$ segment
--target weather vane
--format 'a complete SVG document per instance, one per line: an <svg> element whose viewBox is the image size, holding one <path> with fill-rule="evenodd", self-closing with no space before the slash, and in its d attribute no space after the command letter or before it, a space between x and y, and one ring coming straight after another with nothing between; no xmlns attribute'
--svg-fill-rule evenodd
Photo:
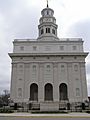
<svg viewBox="0 0 90 120"><path fill-rule="evenodd" d="M47 8L48 6L48 0L47 1Z"/></svg>

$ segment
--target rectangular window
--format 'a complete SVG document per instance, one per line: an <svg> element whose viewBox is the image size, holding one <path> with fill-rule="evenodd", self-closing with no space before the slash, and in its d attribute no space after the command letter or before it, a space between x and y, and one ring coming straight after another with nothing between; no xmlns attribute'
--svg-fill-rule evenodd
<svg viewBox="0 0 90 120"><path fill-rule="evenodd" d="M73 50L76 50L78 48L75 46L73 46Z"/></svg>
<svg viewBox="0 0 90 120"><path fill-rule="evenodd" d="M60 49L61 51L64 50L64 46L60 46Z"/></svg>
<svg viewBox="0 0 90 120"><path fill-rule="evenodd" d="M80 96L80 89L78 88L76 88L76 95L77 97Z"/></svg>
<svg viewBox="0 0 90 120"><path fill-rule="evenodd" d="M24 46L21 46L20 49L22 51L24 51Z"/></svg>
<svg viewBox="0 0 90 120"><path fill-rule="evenodd" d="M33 65L32 68L33 68L33 72L37 71L36 70L36 65Z"/></svg>
<svg viewBox="0 0 90 120"><path fill-rule="evenodd" d="M18 97L22 97L22 88L18 88Z"/></svg>
<svg viewBox="0 0 90 120"><path fill-rule="evenodd" d="M46 46L45 50L48 51L52 50L51 49L51 47L50 46Z"/></svg>
<svg viewBox="0 0 90 120"><path fill-rule="evenodd" d="M34 47L33 45L33 49L35 52L37 47L35 45Z"/></svg>
<svg viewBox="0 0 90 120"><path fill-rule="evenodd" d="M78 65L74 65L74 70L77 71L78 71Z"/></svg>
<svg viewBox="0 0 90 120"><path fill-rule="evenodd" d="M64 72L65 70L65 66L63 65L61 65L61 72Z"/></svg>

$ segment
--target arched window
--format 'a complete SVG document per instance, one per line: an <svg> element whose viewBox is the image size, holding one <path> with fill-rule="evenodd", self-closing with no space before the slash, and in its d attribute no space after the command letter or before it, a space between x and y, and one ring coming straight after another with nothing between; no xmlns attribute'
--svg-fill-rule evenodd
<svg viewBox="0 0 90 120"><path fill-rule="evenodd" d="M38 85L34 83L32 85L31 83L30 90L30 100L33 101L38 101Z"/></svg>
<svg viewBox="0 0 90 120"><path fill-rule="evenodd" d="M67 85L65 83L61 83L63 84L60 84L59 89L60 100L68 100L68 94Z"/></svg>
<svg viewBox="0 0 90 120"><path fill-rule="evenodd" d="M41 35L45 32L43 31L45 30L41 29Z"/></svg>
<svg viewBox="0 0 90 120"><path fill-rule="evenodd" d="M50 28L46 28L46 33L50 33Z"/></svg>
<svg viewBox="0 0 90 120"><path fill-rule="evenodd" d="M52 28L52 33L55 34L55 30L53 29Z"/></svg>
<svg viewBox="0 0 90 120"><path fill-rule="evenodd" d="M53 88L52 84L49 83L45 85L45 90L44 88L45 92L45 100L48 101L53 101Z"/></svg>
<svg viewBox="0 0 90 120"><path fill-rule="evenodd" d="M49 11L47 9L47 15L49 15Z"/></svg>

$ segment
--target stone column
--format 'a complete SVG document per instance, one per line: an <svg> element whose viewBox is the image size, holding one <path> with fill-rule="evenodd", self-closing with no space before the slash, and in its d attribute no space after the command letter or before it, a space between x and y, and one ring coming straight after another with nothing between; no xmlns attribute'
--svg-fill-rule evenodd
<svg viewBox="0 0 90 120"><path fill-rule="evenodd" d="M41 63L39 65L39 73L38 86L39 84L38 89L38 100L39 102L43 102L44 100L44 65L45 64Z"/></svg>
<svg viewBox="0 0 90 120"><path fill-rule="evenodd" d="M53 66L53 100L56 102L60 101L59 100L59 92L58 79L58 63L54 63Z"/></svg>

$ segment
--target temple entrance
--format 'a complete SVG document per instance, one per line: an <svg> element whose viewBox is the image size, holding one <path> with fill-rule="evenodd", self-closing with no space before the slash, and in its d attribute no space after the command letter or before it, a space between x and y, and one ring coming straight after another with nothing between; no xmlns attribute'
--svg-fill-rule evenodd
<svg viewBox="0 0 90 120"><path fill-rule="evenodd" d="M30 100L33 101L38 101L38 85L34 83L32 85L31 83L30 90Z"/></svg>
<svg viewBox="0 0 90 120"><path fill-rule="evenodd" d="M53 101L53 88L52 84L49 83L45 85L45 101Z"/></svg>
<svg viewBox="0 0 90 120"><path fill-rule="evenodd" d="M61 83L63 84L60 84L59 89L60 100L68 100L68 94L67 85L65 83Z"/></svg>

